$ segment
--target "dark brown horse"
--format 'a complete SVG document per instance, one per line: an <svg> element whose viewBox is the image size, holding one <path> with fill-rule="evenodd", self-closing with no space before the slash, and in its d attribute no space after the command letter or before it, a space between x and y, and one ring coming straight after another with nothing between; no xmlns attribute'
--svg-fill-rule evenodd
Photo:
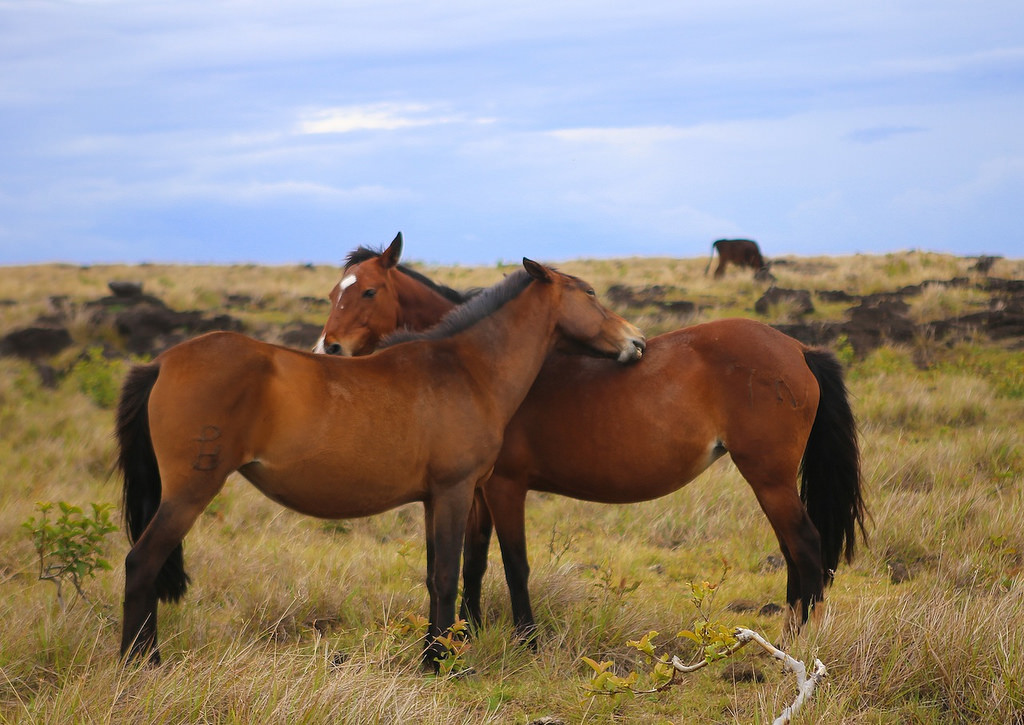
<svg viewBox="0 0 1024 725"><path fill-rule="evenodd" d="M759 322L732 318L685 328L650 339L642 365L625 368L573 355L551 353L524 402L510 422L494 471L483 489L501 548L517 632L528 636L535 628L529 598L524 516L526 491L538 490L604 503L631 503L657 498L681 488L727 452L750 485L776 534L787 565L787 600L790 610L784 633L788 637L806 620L813 604L821 600L843 553L849 562L854 554L856 529L864 522L856 428L838 361L829 351L810 348ZM333 307L321 339L341 351L364 349L358 341L376 340L389 331L386 326L369 329L375 304L393 305L395 299L427 299L438 308L446 306L447 289L406 273L397 263L401 238L382 254L362 248L351 255L343 277L349 286L332 294ZM463 616L477 622L480 616L480 586L492 524L485 507L475 505L466 539Z"/></svg>
<svg viewBox="0 0 1024 725"><path fill-rule="evenodd" d="M774 279L773 278L756 242L745 239L720 239L712 243L711 258L705 271L706 275L713 261L716 250L719 256L719 262L714 273L714 278L717 279L723 276L728 265L731 264L738 267L747 267L755 270L755 278L760 279Z"/></svg>
<svg viewBox="0 0 1024 725"><path fill-rule="evenodd" d="M375 514L412 501L423 501L426 515L427 583L430 596L430 625L424 659L429 664L443 651L435 638L454 623L460 549L476 486L493 468L507 423L519 406L553 345L562 338L624 363L641 357L644 338L634 326L601 306L588 283L524 259L524 268L462 307L428 333L395 342L372 357L344 359L310 354L259 342L235 333L211 333L175 346L149 364L133 368L125 383L118 410L119 465L124 475L124 507L132 548L127 557L121 654L157 662L157 601L179 600L190 583L183 566L182 539L234 470L278 503L305 514L328 518L348 518Z"/></svg>

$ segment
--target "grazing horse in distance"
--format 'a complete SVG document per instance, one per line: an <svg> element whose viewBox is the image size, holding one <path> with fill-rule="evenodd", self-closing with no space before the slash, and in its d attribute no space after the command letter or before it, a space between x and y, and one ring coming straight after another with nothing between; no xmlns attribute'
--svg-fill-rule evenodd
<svg viewBox="0 0 1024 725"><path fill-rule="evenodd" d="M620 504L651 500L678 490L727 453L751 487L775 533L787 566L786 600L790 609L783 635L794 635L823 596L843 555L852 561L857 528L865 529L857 432L839 362L830 351L810 348L761 322L731 319L698 324L649 339L642 364L623 368L598 360L553 352L547 359L527 397L510 422L494 470L482 489L487 506L475 505L466 537L463 617L479 623L481 589L492 525L498 536L518 635L530 638L535 628L529 595L524 503L528 490L545 491L589 501ZM346 267L343 279L353 280L335 299L322 336L345 350L357 347L352 341L387 335L387 328L366 331L360 320L374 321L373 305L395 303L383 298L400 290L410 298L409 287L425 283L406 274L395 263L396 250L391 249ZM437 305L449 304L436 289L420 290Z"/></svg>
<svg viewBox="0 0 1024 725"><path fill-rule="evenodd" d="M755 277L759 279L770 278L770 272L756 242L745 239L721 239L713 242L711 256L705 271L706 276L714 259L716 249L720 259L713 276L717 279L723 276L728 265L732 264L740 267L748 267L755 270Z"/></svg>
<svg viewBox="0 0 1024 725"><path fill-rule="evenodd" d="M126 558L122 656L157 663L157 602L180 600L190 581L184 570L182 540L234 470L274 501L304 514L326 518L349 518L376 514L412 501L424 502L430 615L424 662L434 666L444 650L437 638L454 624L460 552L475 488L493 467L507 423L520 404L553 346L563 337L593 353L625 363L640 359L645 342L638 329L602 306L588 283L524 259L524 268L478 296L428 332L394 341L371 357L345 358L317 355L260 342L236 333L209 333L173 347L148 364L134 367L125 381L117 413L118 465L124 477L124 508L131 548Z"/></svg>

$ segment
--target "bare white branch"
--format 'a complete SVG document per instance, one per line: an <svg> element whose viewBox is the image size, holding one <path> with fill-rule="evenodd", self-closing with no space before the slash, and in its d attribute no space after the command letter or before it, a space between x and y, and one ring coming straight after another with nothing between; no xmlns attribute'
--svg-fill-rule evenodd
<svg viewBox="0 0 1024 725"><path fill-rule="evenodd" d="M770 643L759 634L749 629L739 628L734 633L738 640L744 643L752 641L760 646L773 657L783 663L784 667L795 674L797 681L797 695L792 704L785 708L775 721L773 725L787 725L803 705L811 696L816 685L828 675L824 665L819 659L815 658L813 671L808 675L806 665L802 663Z"/></svg>
<svg viewBox="0 0 1024 725"><path fill-rule="evenodd" d="M815 659L813 671L808 675L806 665L773 645L757 632L743 628L738 628L733 632L738 642L726 652L725 656L731 655L750 642L757 644L796 676L797 684L797 695L793 702L775 719L774 725L787 725L810 697L817 684L827 676L826 668L819 659ZM706 659L691 665L687 665L674 655L671 664L675 670L682 673L691 673L704 667L710 662Z"/></svg>

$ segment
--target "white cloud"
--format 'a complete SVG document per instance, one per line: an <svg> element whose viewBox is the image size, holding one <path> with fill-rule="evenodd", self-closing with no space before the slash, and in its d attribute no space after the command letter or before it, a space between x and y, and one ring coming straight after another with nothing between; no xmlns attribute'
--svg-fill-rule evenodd
<svg viewBox="0 0 1024 725"><path fill-rule="evenodd" d="M372 104L328 108L307 112L298 125L298 131L303 134L341 134L362 131L389 131L415 127L431 126L458 123L492 123L494 119L488 118L471 119L458 115L439 115L430 105L409 103L376 103Z"/></svg>

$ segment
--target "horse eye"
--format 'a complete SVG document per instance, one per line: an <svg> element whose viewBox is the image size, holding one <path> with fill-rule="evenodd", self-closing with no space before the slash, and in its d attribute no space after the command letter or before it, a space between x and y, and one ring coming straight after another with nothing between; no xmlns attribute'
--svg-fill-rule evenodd
<svg viewBox="0 0 1024 725"><path fill-rule="evenodd" d="M363 293L363 298L373 298L376 294L376 289L372 288L368 288Z"/></svg>
<svg viewBox="0 0 1024 725"><path fill-rule="evenodd" d="M590 296L595 297L596 297L596 293L594 289L593 288L589 288L586 293Z"/></svg>

